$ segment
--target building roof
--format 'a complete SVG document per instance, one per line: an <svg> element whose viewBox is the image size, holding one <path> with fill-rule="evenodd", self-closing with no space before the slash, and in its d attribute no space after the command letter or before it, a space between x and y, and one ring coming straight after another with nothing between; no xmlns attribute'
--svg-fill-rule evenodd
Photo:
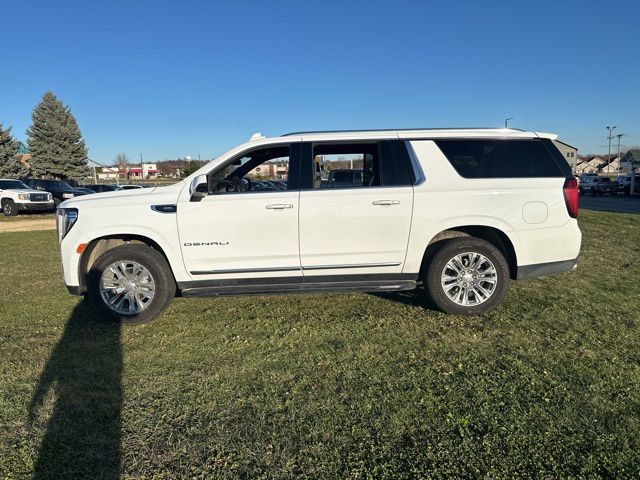
<svg viewBox="0 0 640 480"><path fill-rule="evenodd" d="M640 149L629 149L623 156L623 161L627 161L640 162Z"/></svg>
<svg viewBox="0 0 640 480"><path fill-rule="evenodd" d="M555 142L559 143L577 151L579 149L576 147L571 145L564 142L560 140L556 139Z"/></svg>

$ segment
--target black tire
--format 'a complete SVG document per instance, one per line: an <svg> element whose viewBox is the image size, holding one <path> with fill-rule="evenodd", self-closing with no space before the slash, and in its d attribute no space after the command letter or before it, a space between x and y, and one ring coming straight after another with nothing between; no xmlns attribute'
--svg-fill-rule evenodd
<svg viewBox="0 0 640 480"><path fill-rule="evenodd" d="M2 203L2 210L4 215L8 217L15 216L18 214L17 206L15 204L12 200L8 199L9 200L4 200Z"/></svg>
<svg viewBox="0 0 640 480"><path fill-rule="evenodd" d="M153 320L165 310L175 296L176 284L170 268L164 256L149 246L138 244L125 244L109 250L100 256L92 267L87 278L88 295L91 301L112 319L129 324L143 323ZM104 271L112 264L120 261L129 261L136 262L146 268L150 274L155 284L155 295L144 309L134 314L123 314L112 309L103 298L100 289L101 278Z"/></svg>
<svg viewBox="0 0 640 480"><path fill-rule="evenodd" d="M484 240L473 237L462 237L449 240L436 252L428 267L423 281L431 297L436 305L446 313L470 316L484 314L492 310L502 303L508 290L510 278L509 266L502 252L492 244ZM471 252L480 254L487 258L494 266L496 273L496 284L490 296L481 303L474 305L461 305L448 297L441 283L441 277L448 262L457 255Z"/></svg>

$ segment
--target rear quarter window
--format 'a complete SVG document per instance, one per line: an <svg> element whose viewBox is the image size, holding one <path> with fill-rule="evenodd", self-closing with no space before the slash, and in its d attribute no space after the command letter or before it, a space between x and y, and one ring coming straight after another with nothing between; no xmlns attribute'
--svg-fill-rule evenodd
<svg viewBox="0 0 640 480"><path fill-rule="evenodd" d="M436 144L447 158L458 174L466 178L524 178L547 177L565 177L571 173L569 166L560 153L562 165L558 160L553 149L557 150L553 144L549 145L543 140L458 139L460 140L436 140Z"/></svg>

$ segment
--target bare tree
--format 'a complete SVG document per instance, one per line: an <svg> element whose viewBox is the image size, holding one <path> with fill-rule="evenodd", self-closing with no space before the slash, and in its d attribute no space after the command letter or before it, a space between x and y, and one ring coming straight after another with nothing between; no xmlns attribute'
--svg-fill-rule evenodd
<svg viewBox="0 0 640 480"><path fill-rule="evenodd" d="M119 170L118 176L120 172L124 172L125 176L128 176L128 167L130 162L129 161L128 156L124 153L118 153L115 158L116 165L118 168L118 172Z"/></svg>

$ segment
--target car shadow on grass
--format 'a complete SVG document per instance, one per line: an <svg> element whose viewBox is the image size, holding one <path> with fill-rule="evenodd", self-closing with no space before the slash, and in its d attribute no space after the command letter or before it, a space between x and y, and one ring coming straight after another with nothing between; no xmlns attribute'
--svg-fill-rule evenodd
<svg viewBox="0 0 640 480"><path fill-rule="evenodd" d="M370 294L380 298L414 307L418 307L435 312L441 312L424 288L421 287L416 289L396 292L376 292Z"/></svg>
<svg viewBox="0 0 640 480"><path fill-rule="evenodd" d="M34 466L34 479L65 478L99 478L103 479L120 478L120 442L122 398L122 355L119 324L101 319L101 315L88 302L83 301L74 308L67 322L62 336L50 356L41 374L29 406L29 423L35 431L42 425L46 426Z"/></svg>

